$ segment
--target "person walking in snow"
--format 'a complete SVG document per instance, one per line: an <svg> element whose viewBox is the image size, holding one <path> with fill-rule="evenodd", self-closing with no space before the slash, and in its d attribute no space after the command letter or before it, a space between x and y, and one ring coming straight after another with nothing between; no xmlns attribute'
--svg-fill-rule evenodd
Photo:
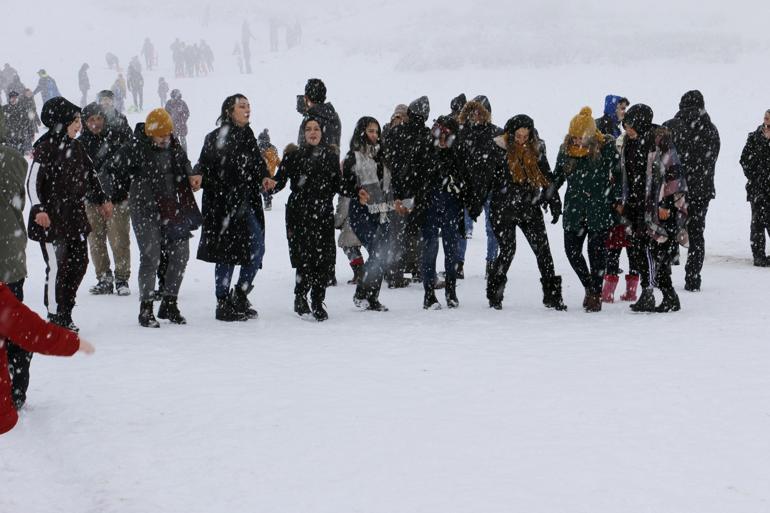
<svg viewBox="0 0 770 513"><path fill-rule="evenodd" d="M308 114L301 125L303 143L298 147L291 145L286 149L274 181L267 179L266 188L280 191L289 183L291 191L286 206L286 230L291 263L296 272L294 311L301 316L311 314L319 323L329 318L324 306L326 289L334 273L336 254L334 235L334 214L333 199L336 194L341 192L341 181L339 159L339 149L327 143L327 135L331 131L322 124L328 119ZM311 305L306 301L310 292Z"/></svg>
<svg viewBox="0 0 770 513"><path fill-rule="evenodd" d="M189 118L190 114L189 108L186 102L182 98L182 92L178 89L173 89L170 94L171 98L164 106L171 116L174 126L174 134L180 142L183 148L187 151L187 143L186 139L188 132L187 122Z"/></svg>
<svg viewBox="0 0 770 513"><path fill-rule="evenodd" d="M364 264L362 256L354 270L356 281L356 290L354 294L354 304L358 307L375 311L387 311L386 307L379 302L379 294L386 269L392 266L394 253L391 238L390 222L395 210L391 175L381 158L380 125L374 117L362 117L357 123L351 140L350 149L343 162L343 183L345 191L344 197L349 198L348 207L348 219L355 239L366 248L369 257Z"/></svg>
<svg viewBox="0 0 770 513"><path fill-rule="evenodd" d="M269 176L273 178L281 161L277 148L271 142L269 132L266 127L257 137L258 146L262 157L267 167ZM263 189L262 194L264 205L264 210L268 211L272 209L272 192Z"/></svg>
<svg viewBox="0 0 770 513"><path fill-rule="evenodd" d="M145 60L145 66L150 72L155 64L155 49L153 44L149 38L145 38L142 48L141 53Z"/></svg>
<svg viewBox="0 0 770 513"><path fill-rule="evenodd" d="M584 107L570 122L568 133L559 151L554 171L553 189L558 190L565 181L567 182L563 220L565 250L569 261L585 290L583 305L585 312L599 312L602 306L601 295L603 278L606 268L606 240L609 229L614 225L613 209L621 195L621 182L619 174L619 159L614 140L598 131L590 107ZM587 238L588 265L582 250Z"/></svg>
<svg viewBox="0 0 770 513"><path fill-rule="evenodd" d="M169 86L167 82L164 77L160 77L158 83L158 94L160 99L160 103L161 107L165 107L168 100Z"/></svg>
<svg viewBox="0 0 770 513"><path fill-rule="evenodd" d="M79 88L81 92L82 96L81 101L81 108L85 107L88 103L88 92L90 89L90 81L88 75L89 64L84 63L79 70L78 74L78 78Z"/></svg>
<svg viewBox="0 0 770 513"><path fill-rule="evenodd" d="M133 57L129 65L127 73L127 87L132 95L134 109L140 113L143 109L143 95L144 79L142 73L141 65L137 57Z"/></svg>
<svg viewBox="0 0 770 513"><path fill-rule="evenodd" d="M304 143L304 135L303 128L305 125L304 121L309 117L313 117L321 120L325 131L324 136L326 144L339 148L341 137L341 121L334 107L331 103L326 101L327 95L327 88L322 80L316 78L312 78L307 81L305 88L304 101L304 109L299 111L303 116L303 122L300 128L297 141L297 145L302 146Z"/></svg>
<svg viewBox="0 0 770 513"><path fill-rule="evenodd" d="M11 292L19 301L23 301L23 288L27 273L26 257L27 237L24 213L26 196L24 187L27 169L27 163L22 154L16 149L3 143L5 131L4 116L0 111L0 200L0 264L0 283L4 283ZM6 341L4 349L0 347L0 352L7 351L7 356L13 404L17 410L22 407L26 400L26 395L29 383L29 370L32 354L11 341ZM5 383L8 373L0 375L0 382ZM4 366L0 365L0 373L5 372Z"/></svg>
<svg viewBox="0 0 770 513"><path fill-rule="evenodd" d="M265 182L270 176L250 124L251 107L247 97L241 94L227 96L222 105L220 116L217 121L220 126L206 136L195 173L202 176L203 198L203 228L197 255L198 259L215 264L216 319L223 321L244 321L258 316L247 297L254 287L253 282L261 266L265 250L265 220L260 196ZM240 266L238 281L231 287L235 265Z"/></svg>
<svg viewBox="0 0 770 513"><path fill-rule="evenodd" d="M43 103L55 97L60 97L61 95L54 79L48 75L45 69L40 69L38 72L39 80L37 86L33 92L33 96L41 93Z"/></svg>
<svg viewBox="0 0 770 513"><path fill-rule="evenodd" d="M34 145L33 158L27 185L31 206L28 238L40 243L46 267L46 282L44 294L44 303L51 321L73 330L78 329L73 322L72 315L78 289L87 270L88 260L87 236L91 229L86 213L84 198L98 206L102 216L109 220L112 213L112 205L103 191L92 162L82 144L75 138L81 128L81 109L62 97L56 97L43 104L42 115L43 124L49 129Z"/></svg>
<svg viewBox="0 0 770 513"><path fill-rule="evenodd" d="M113 205L113 214L109 220L103 219L98 210L98 206L86 201L86 212L92 229L88 236L88 244L98 283L90 288L89 292L95 295L112 294L113 290L120 296L130 295L129 281L131 268L130 245L130 215L128 201L128 184L124 183L114 187L110 200ZM111 136L106 126L104 111L100 105L91 102L82 112L83 129L78 139L83 145L93 162L98 174L106 162L110 160L120 148L124 141ZM108 240L116 268L113 276L107 244Z"/></svg>
<svg viewBox="0 0 770 513"><path fill-rule="evenodd" d="M132 140L122 146L117 153L101 170L100 177L108 195L112 197L120 184L127 184L131 219L140 253L139 279L140 309L138 319L140 326L156 328L160 326L154 315L153 304L156 276L161 259L161 248L165 249L168 260L158 317L176 324L187 324L178 307L178 296L189 257L189 241L193 231L200 227L201 215L193 195L193 189L197 189L200 179L194 174L186 153L174 137L171 118L165 110L158 108L149 113L144 123L137 123Z"/></svg>
<svg viewBox="0 0 770 513"><path fill-rule="evenodd" d="M685 93L679 102L679 110L673 119L666 121L663 125L670 129L673 145L681 161L684 177L687 184L688 222L687 230L689 239L688 253L685 268L685 290L695 292L700 290L702 280L701 273L705 256L705 226L710 201L715 198L715 187L714 182L716 163L719 155L721 143L719 133L706 110L702 93L696 89Z"/></svg>
<svg viewBox="0 0 770 513"><path fill-rule="evenodd" d="M516 253L516 228L521 229L535 255L540 273L544 306L558 310L566 310L562 297L562 278L555 274L554 265L546 230L542 208L551 210L552 224L557 224L562 211L562 206L555 180L547 159L545 143L538 137L533 121L529 116L520 114L512 118L506 123L503 134L494 138L495 148L489 159L495 164L489 188L489 215L496 239L500 246L500 253L492 263L487 280L487 298L491 308L501 310L508 271Z"/></svg>
<svg viewBox="0 0 770 513"><path fill-rule="evenodd" d="M9 103L0 108L4 114L5 120L5 133L0 137L0 141L15 149L23 154L29 153L32 148L32 142L36 129L33 118L31 118L28 107L25 107L18 92L12 89L9 94Z"/></svg>
<svg viewBox="0 0 770 513"><path fill-rule="evenodd" d="M753 258L753 265L759 267L770 267L770 260L766 253L766 232L770 234L770 109L764 112L763 122L757 129L749 134L741 154L740 163L747 181L746 185L747 199L751 208L750 245Z"/></svg>

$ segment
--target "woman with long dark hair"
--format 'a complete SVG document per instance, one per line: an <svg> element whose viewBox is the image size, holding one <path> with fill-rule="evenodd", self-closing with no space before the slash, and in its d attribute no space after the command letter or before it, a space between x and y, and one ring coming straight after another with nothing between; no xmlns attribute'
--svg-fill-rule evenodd
<svg viewBox="0 0 770 513"><path fill-rule="evenodd" d="M390 266L393 258L389 235L391 214L394 209L394 202L390 171L384 164L380 156L380 125L375 118L366 116L358 121L351 139L350 148L343 163L343 177L346 193L352 197L349 209L350 224L355 234L367 250L368 257L364 265L362 277L357 285L353 303L358 307L376 311L387 311L386 307L379 302L379 293L386 268Z"/></svg>
<svg viewBox="0 0 770 513"><path fill-rule="evenodd" d="M265 248L264 239L264 218L261 196L264 181L270 177L267 167L260 153L257 140L250 126L250 103L243 94L234 94L224 100L217 122L220 126L206 136L195 173L202 176L203 199L202 203L203 225L197 258L204 261L215 263L215 291L217 302L215 318L224 321L241 321L257 317L257 311L253 309L247 297L253 288L253 281L261 266ZM235 265L241 266L238 280L231 291L231 282Z"/></svg>

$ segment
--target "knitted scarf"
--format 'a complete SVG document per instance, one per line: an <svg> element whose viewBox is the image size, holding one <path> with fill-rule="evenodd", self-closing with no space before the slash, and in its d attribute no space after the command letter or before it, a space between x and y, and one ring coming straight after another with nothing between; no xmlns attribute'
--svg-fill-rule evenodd
<svg viewBox="0 0 770 513"><path fill-rule="evenodd" d="M521 145L515 143L511 145L507 145L507 164L514 183L521 184L526 183L539 188L543 188L549 186L549 182L538 167L538 155L532 143Z"/></svg>
<svg viewBox="0 0 770 513"><path fill-rule="evenodd" d="M585 157L592 153L592 145L586 146L579 146L568 143L566 151L569 157L580 158ZM601 132L597 131L595 136L596 140L596 147L599 148L604 144L605 136Z"/></svg>

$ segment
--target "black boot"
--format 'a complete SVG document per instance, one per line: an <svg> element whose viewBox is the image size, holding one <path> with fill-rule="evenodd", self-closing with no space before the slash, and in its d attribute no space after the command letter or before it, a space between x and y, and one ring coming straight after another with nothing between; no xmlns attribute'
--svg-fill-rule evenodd
<svg viewBox="0 0 770 513"><path fill-rule="evenodd" d="M494 266L494 261L488 261L486 262L485 273L485 280L488 280L490 275L492 274Z"/></svg>
<svg viewBox="0 0 770 513"><path fill-rule="evenodd" d="M235 286L232 291L231 300L234 309L239 313L247 317L247 319L254 319L258 317L258 312L254 309L253 309L251 304L247 297L249 292L254 288L251 285L247 290L243 290L240 286Z"/></svg>
<svg viewBox="0 0 770 513"><path fill-rule="evenodd" d="M233 305L231 295L229 295L224 298L217 298L217 305L215 313L215 318L218 320L227 322L242 321L248 320L245 314L236 310Z"/></svg>
<svg viewBox="0 0 770 513"><path fill-rule="evenodd" d="M372 311L385 312L389 310L386 306L379 302L378 295L379 297L379 287L376 287L369 290L367 299L368 301L368 305L365 309Z"/></svg>
<svg viewBox="0 0 770 513"><path fill-rule="evenodd" d="M72 319L71 314L71 310L61 310L61 308L57 314L49 314L47 319L51 322L76 333L79 332L79 327L75 325Z"/></svg>
<svg viewBox="0 0 770 513"><path fill-rule="evenodd" d="M494 263L487 263L488 267L490 267L487 282L486 293L490 308L497 310L501 310L504 296L504 291L507 280L507 276L498 276L495 270Z"/></svg>
<svg viewBox="0 0 770 513"><path fill-rule="evenodd" d="M642 293L638 301L630 306L631 310L635 312L654 312L656 307L655 302L654 291L652 287L648 287L643 289Z"/></svg>
<svg viewBox="0 0 770 513"><path fill-rule="evenodd" d="M691 292L696 292L700 291L701 287L701 276L693 276L687 275L685 278L685 290Z"/></svg>
<svg viewBox="0 0 770 513"><path fill-rule="evenodd" d="M442 308L436 297L434 288L426 288L424 298L423 304L423 308L427 310L438 310Z"/></svg>
<svg viewBox="0 0 770 513"><path fill-rule="evenodd" d="M142 301L140 304L140 312L138 318L139 324L144 327L157 328L161 327L153 313L153 301Z"/></svg>
<svg viewBox="0 0 770 513"><path fill-rule="evenodd" d="M456 279L464 279L464 262L458 262L456 266Z"/></svg>
<svg viewBox="0 0 770 513"><path fill-rule="evenodd" d="M354 273L352 279L346 282L351 285L356 285L362 281L363 277L364 268L363 264L351 264L351 267Z"/></svg>
<svg viewBox="0 0 770 513"><path fill-rule="evenodd" d="M325 288L318 287L314 287L311 291L311 312L316 321L322 322L328 319L328 314L324 308Z"/></svg>
<svg viewBox="0 0 770 513"><path fill-rule="evenodd" d="M177 296L164 296L159 306L157 317L160 319L166 319L175 324L186 324L186 319L181 314L178 308L177 300Z"/></svg>
<svg viewBox="0 0 770 513"><path fill-rule="evenodd" d="M562 280L561 276L555 276L548 278L541 278L541 283L543 290L543 303L547 308L551 308L560 311L567 311L567 306L563 303L562 292Z"/></svg>
<svg viewBox="0 0 770 513"><path fill-rule="evenodd" d="M459 305L459 301L457 297L456 290L456 281L447 278L445 286L445 297L448 308L457 308Z"/></svg>
<svg viewBox="0 0 770 513"><path fill-rule="evenodd" d="M300 316L309 315L311 312L306 296L299 294L295 294L294 307L294 311Z"/></svg>
<svg viewBox="0 0 770 513"><path fill-rule="evenodd" d="M661 303L655 308L655 312L662 313L672 312L675 311L679 311L681 307L678 295L672 286L668 288L662 289L663 299Z"/></svg>
<svg viewBox="0 0 770 513"><path fill-rule="evenodd" d="M354 305L358 308L366 309L368 306L368 296L369 294L363 283L358 283L353 297L353 301Z"/></svg>

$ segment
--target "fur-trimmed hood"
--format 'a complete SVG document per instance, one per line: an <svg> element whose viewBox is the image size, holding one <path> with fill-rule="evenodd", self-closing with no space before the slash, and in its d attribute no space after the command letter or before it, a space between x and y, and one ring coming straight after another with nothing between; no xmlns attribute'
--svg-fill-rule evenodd
<svg viewBox="0 0 770 513"><path fill-rule="evenodd" d="M485 107L483 103L475 99L466 103L461 112L459 118L460 124L466 124L467 120L473 113L477 112L480 114L481 124L487 124L491 123L491 112Z"/></svg>

